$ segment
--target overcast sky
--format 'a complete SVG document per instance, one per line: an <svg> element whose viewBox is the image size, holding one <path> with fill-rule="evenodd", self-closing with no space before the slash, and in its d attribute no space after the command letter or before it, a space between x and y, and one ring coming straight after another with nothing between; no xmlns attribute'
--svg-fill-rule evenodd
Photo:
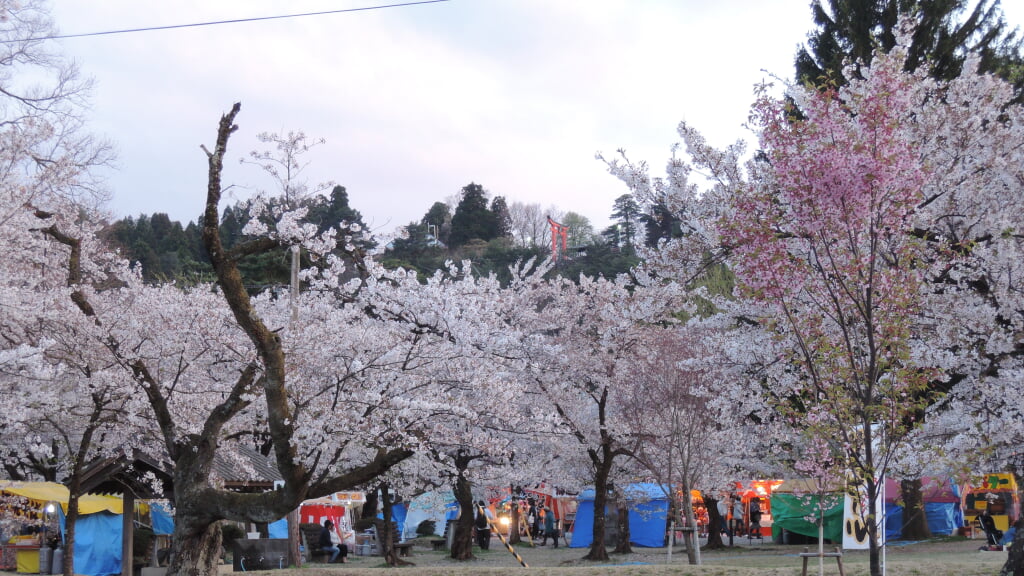
<svg viewBox="0 0 1024 576"><path fill-rule="evenodd" d="M455 195L470 181L483 185L493 196L583 213L599 229L605 226L615 198L627 191L594 156L598 151L611 155L619 148L661 173L681 119L693 124L720 146L751 135L743 128L755 85L772 75L791 78L793 56L812 25L808 0L454 0L437 3L357 12L61 40L64 49L96 83L90 119L94 130L115 142L120 168L109 176L116 216L163 212L185 223L200 214L206 187L206 161L199 144L213 145L218 118L237 101L243 104L228 156L235 161L259 146L256 133L298 130L327 141L306 156L311 163L304 175L310 184L331 180L348 188L351 204L372 228L384 232L422 217L433 202ZM56 1L52 12L62 33L69 34L325 11L389 4L388 0L177 0L168 3L131 0ZM224 183L234 185L234 199L273 185L254 167L232 161L225 166ZM1024 1L1003 6L1010 23L1024 22Z"/></svg>

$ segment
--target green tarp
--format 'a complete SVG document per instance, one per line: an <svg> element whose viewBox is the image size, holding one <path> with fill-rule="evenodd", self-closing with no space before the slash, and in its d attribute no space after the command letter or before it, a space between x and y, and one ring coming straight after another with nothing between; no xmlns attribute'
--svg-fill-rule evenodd
<svg viewBox="0 0 1024 576"><path fill-rule="evenodd" d="M774 539L780 542L782 529L795 533L815 538L818 538L818 528L815 522L806 518L817 518L819 514L818 506L819 496L810 494L800 495L785 493L774 493L771 497L772 530ZM824 538L834 543L842 543L843 501L843 494L832 493L824 495L825 508L824 519Z"/></svg>

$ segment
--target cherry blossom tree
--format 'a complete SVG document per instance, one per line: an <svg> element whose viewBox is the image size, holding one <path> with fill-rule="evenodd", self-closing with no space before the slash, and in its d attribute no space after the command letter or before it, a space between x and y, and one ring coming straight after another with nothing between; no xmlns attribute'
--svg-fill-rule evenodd
<svg viewBox="0 0 1024 576"><path fill-rule="evenodd" d="M869 519L879 479L907 440L928 405L932 439L947 434L949 453L961 457L970 443L1019 436L1019 423L1008 423L1016 407L1003 408L1002 399L1015 398L1020 387L1010 381L1019 370L1020 293L1015 284L1019 265L1020 156L1020 109L1010 103L1012 90L998 79L978 74L970 58L959 78L943 83L901 69L905 52L901 47L876 59L841 90L820 91L791 87L788 94L797 107L766 96L765 86L751 116L763 149L741 170L742 144L720 152L708 146L692 127L680 125L690 162L672 157L666 178L649 179L645 166L622 159L609 161L609 167L648 202L664 201L681 223L682 237L664 241L647 262L653 270L688 281L718 262L727 262L736 273L743 312L730 312L739 324L755 318L773 338L774 358L761 363L761 379L783 415L818 437L833 438L849 460L857 482L867 487ZM969 418L978 434L954 437L950 422ZM702 193L689 177L694 168L704 170L711 187ZM878 573L877 546L872 548L872 573ZM934 405L935 390L953 392ZM913 446L920 457L935 442ZM1000 394L986 394L998 382Z"/></svg>
<svg viewBox="0 0 1024 576"><path fill-rule="evenodd" d="M655 481L670 488L669 498L681 493L681 518L691 530L685 541L689 564L699 564L692 490L702 490L709 513L715 502L714 494L730 488L728 481L742 471L744 455L757 450L755 428L747 415L757 414L761 397L756 394L733 396L720 383L729 379L745 380L721 351L730 335L724 333L711 321L707 323L693 322L684 327L647 329L644 350L632 367L636 382L623 403L639 443L632 455ZM722 547L719 522L713 521L709 528L708 548Z"/></svg>
<svg viewBox="0 0 1024 576"><path fill-rule="evenodd" d="M562 446L577 453L568 461L584 463L595 490L593 542L586 558L600 561L609 558L605 545L605 510L611 485L626 478L617 476L618 471L625 468L636 444L621 408L625 390L634 385L630 367L640 342L639 335L644 326L664 321L677 303L674 286L649 282L640 273L634 281L624 276L613 280L581 277L578 283L559 277L536 291L533 318L522 318L521 337L530 361L522 377L530 378L557 421L558 428L569 434Z"/></svg>
<svg viewBox="0 0 1024 576"><path fill-rule="evenodd" d="M150 432L127 442L173 464L176 513L175 556L171 573L208 574L217 560L220 543L219 520L276 521L305 498L363 485L412 453L412 447L423 440L405 425L421 413L415 388L424 384L408 366L424 345L446 340L437 328L415 323L415 318L385 308L387 303L416 301L410 294L396 295L411 283L397 275L378 283L372 277L339 286L327 273L316 290L303 295L303 314L293 322L290 300L269 294L250 296L240 282L237 259L291 241L325 254L334 245L332 232L321 238L284 214L271 233L225 251L220 244L217 229L221 163L237 108L223 118L214 152L209 152L211 184L207 214L207 244L220 279L219 288L201 287L188 291L170 285L147 286L102 251L90 230L72 226L78 221L38 213L56 249L49 250L70 271L67 290L57 291L94 330L74 335L103 348L109 365L121 369L146 405L141 419ZM283 489L261 494L241 494L224 491L212 467L214 454L230 455L239 443L269 448L286 482ZM102 285L112 272L121 272L113 286ZM430 400L422 403L432 410L442 401Z"/></svg>
<svg viewBox="0 0 1024 576"><path fill-rule="evenodd" d="M85 227L106 196L97 173L112 160L110 146L83 129L83 112L92 85L81 77L76 66L63 57L45 37L52 35L53 25L43 1L0 2L0 154L0 243L6 256L0 264L0 324L4 336L0 342L0 372L5 418L0 428L5 447L5 468L14 474L40 473L45 477L67 479L70 487L68 549L74 546L74 519L77 515L78 481L85 463L124 440L111 427L115 414L130 414L123 391L124 379L99 355L97 343L83 346L77 336L92 331L92 319L83 319L76 309L72 318L65 316L81 293L76 290L76 277L67 271L65 250L51 248L49 223L38 220L37 215L76 215L76 222ZM71 575L70 554L61 571Z"/></svg>
<svg viewBox="0 0 1024 576"><path fill-rule="evenodd" d="M836 439L842 445L857 485L865 485L872 574L880 574L877 497L893 448L906 438L934 372L929 364L913 354L922 307L922 247L912 234L912 214L923 198L930 167L918 163L920 153L900 125L911 117L914 103L909 98L911 79L902 73L898 56L876 62L863 82L841 92L793 92L802 118L784 101L762 97L755 106L753 120L759 128L771 178L736 190L734 218L724 228L735 240L734 260L743 297L763 302L769 307L768 327L791 347L785 365L799 367L798 376L779 383L780 406L816 437Z"/></svg>

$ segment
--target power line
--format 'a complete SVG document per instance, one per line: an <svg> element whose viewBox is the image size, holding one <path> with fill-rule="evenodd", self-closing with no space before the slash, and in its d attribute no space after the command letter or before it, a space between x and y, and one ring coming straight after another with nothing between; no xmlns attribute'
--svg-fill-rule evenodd
<svg viewBox="0 0 1024 576"><path fill-rule="evenodd" d="M73 34L53 35L11 40L0 40L0 44L86 37L174 29L271 20L344 13L403 7L444 2L450 0L420 0L401 3L315 12L225 20L195 23L114 30Z"/></svg>

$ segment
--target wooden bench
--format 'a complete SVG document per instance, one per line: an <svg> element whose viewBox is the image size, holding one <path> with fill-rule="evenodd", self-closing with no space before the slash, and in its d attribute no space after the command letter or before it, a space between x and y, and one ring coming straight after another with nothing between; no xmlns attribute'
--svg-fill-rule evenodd
<svg viewBox="0 0 1024 576"><path fill-rule="evenodd" d="M446 549L447 540L442 538L440 539L431 539L430 541L432 548L432 550L437 551L442 551Z"/></svg>
<svg viewBox="0 0 1024 576"><path fill-rule="evenodd" d="M808 562L809 558L836 558L840 576L845 576L845 572L843 567L842 560L843 553L841 552L839 547L835 547L833 552L809 552L809 548L805 547L804 552L797 555L803 559L802 576L807 576Z"/></svg>
<svg viewBox="0 0 1024 576"><path fill-rule="evenodd" d="M412 552L413 542L405 542L403 543L397 543L393 544L394 549L397 550L400 556L408 557L412 556L411 550Z"/></svg>
<svg viewBox="0 0 1024 576"><path fill-rule="evenodd" d="M300 536L302 541L302 545L306 553L306 558L309 563L320 562L327 563L330 559L332 552L318 548L320 528L318 526L314 528L310 526L302 526L300 529Z"/></svg>

